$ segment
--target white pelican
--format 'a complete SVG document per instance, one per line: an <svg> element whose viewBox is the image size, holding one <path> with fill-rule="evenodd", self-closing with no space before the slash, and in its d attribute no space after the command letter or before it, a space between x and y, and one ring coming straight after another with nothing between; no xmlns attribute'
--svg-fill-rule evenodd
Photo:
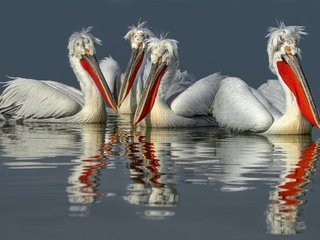
<svg viewBox="0 0 320 240"><path fill-rule="evenodd" d="M152 64L151 69L135 114L134 121L135 125L139 123L144 127L156 127L165 128L184 127L207 126L214 126L215 122L211 115L210 111L216 90L222 78L219 74L213 74L195 82L195 79L185 72L181 73L178 69L179 61L177 47L177 41L170 39L158 38L151 38L147 42L147 49L151 59Z"/></svg>
<svg viewBox="0 0 320 240"><path fill-rule="evenodd" d="M0 97L0 111L2 119L23 119L24 121L43 122L77 122L81 123L104 122L106 119L106 111L104 101L117 113L116 101L114 99L97 63L95 56L95 44L100 44L100 40L90 34L91 27L80 32L76 32L71 35L68 45L70 64L80 84L82 92L74 88L58 82L50 81L44 81L21 78L16 78L6 83L6 88Z"/></svg>
<svg viewBox="0 0 320 240"><path fill-rule="evenodd" d="M146 27L147 22L142 22L135 26L130 26L128 31L124 37L125 39L130 41L131 49L131 57L126 70L125 74L121 76L121 71L119 65L113 58L109 57L104 58L100 63L100 68L108 82L110 89L114 96L118 101L118 109L119 113L124 114L134 114L136 109L138 99L141 94L146 76L146 66L149 59L145 54L146 42L149 38L154 36L152 32Z"/></svg>
<svg viewBox="0 0 320 240"><path fill-rule="evenodd" d="M308 85L299 62L300 50L297 45L302 35L306 35L305 28L301 26L285 26L282 22L278 28L269 28L269 32L267 36L269 38L267 50L269 58L269 67L272 72L277 75L279 80L271 80L259 87L257 90L250 87L239 78L229 77L224 79L221 84L216 95L213 106L213 114L219 124L234 130L243 131L249 131L267 134L305 134L310 133L312 126L320 127L318 113L316 108Z"/></svg>

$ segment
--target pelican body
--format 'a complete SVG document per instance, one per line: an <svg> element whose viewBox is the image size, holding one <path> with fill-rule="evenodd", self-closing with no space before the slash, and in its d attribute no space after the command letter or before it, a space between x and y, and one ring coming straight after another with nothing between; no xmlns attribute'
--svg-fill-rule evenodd
<svg viewBox="0 0 320 240"><path fill-rule="evenodd" d="M37 122L60 122L97 123L106 121L106 110L104 100L116 113L117 109L116 102L112 95L109 87L100 69L95 56L95 44L100 44L100 40L89 33L92 28L87 28L80 32L76 32L71 35L68 45L70 64L79 82L82 91L58 82L52 81L44 81L22 78L16 78L5 83L6 88L0 97L0 116L2 120L11 120L9 119Z"/></svg>
<svg viewBox="0 0 320 240"><path fill-rule="evenodd" d="M147 42L148 46L147 50L150 55L151 63L151 68L138 105L136 111L134 119L134 123L144 127L163 128L213 126L216 124L210 112L216 90L223 78L218 74L213 74L197 81L190 75L186 72L181 72L178 70L179 62L177 47L177 41L171 39L157 38L151 38Z"/></svg>
<svg viewBox="0 0 320 240"><path fill-rule="evenodd" d="M148 72L150 63L148 55L146 52L146 41L155 35L146 27L147 22L142 22L136 26L128 27L130 29L124 37L125 39L130 41L131 49L131 55L121 86L118 98L118 106L120 114L134 114L147 77Z"/></svg>
<svg viewBox="0 0 320 240"><path fill-rule="evenodd" d="M278 80L270 80L261 86L257 90L248 86L245 82L238 78L232 77L225 78L221 83L216 94L213 106L213 115L220 126L223 126L238 131L248 131L265 134L309 134L313 126L320 128L318 112L315 105L306 79L300 64L300 50L297 46L302 35L306 35L303 26L285 26L282 22L278 28L270 28L267 37L269 37L267 50L269 58L269 67L272 72L277 75Z"/></svg>
<svg viewBox="0 0 320 240"><path fill-rule="evenodd" d="M146 26L147 22L142 22L135 26L130 26L128 31L124 37L125 39L130 41L131 49L131 56L125 73L122 74L118 63L111 57L107 57L100 62L100 68L108 82L110 89L118 103L118 110L120 114L134 114L135 112L138 100L141 94L146 77L146 73L148 69L148 57L146 54L146 41L154 35Z"/></svg>

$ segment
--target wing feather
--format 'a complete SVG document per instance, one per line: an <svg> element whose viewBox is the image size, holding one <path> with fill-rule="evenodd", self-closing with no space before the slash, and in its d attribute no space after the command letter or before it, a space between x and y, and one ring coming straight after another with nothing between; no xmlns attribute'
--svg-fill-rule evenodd
<svg viewBox="0 0 320 240"><path fill-rule="evenodd" d="M223 77L218 73L216 73L201 79L190 86L184 91L177 96L172 102L171 107L172 111L181 116L190 117L200 115L206 115L211 114L212 105L217 91Z"/></svg>
<svg viewBox="0 0 320 240"><path fill-rule="evenodd" d="M285 109L285 97L283 89L279 80L268 80L267 83L262 84L257 90L260 93L271 102L272 105L276 108L282 113L284 113Z"/></svg>
<svg viewBox="0 0 320 240"><path fill-rule="evenodd" d="M10 106L16 106L16 109L10 113L11 117L40 119L45 118L58 118L67 117L75 114L80 111L83 104L82 93L74 88L63 84L51 81L45 81L21 78L16 78L5 83L6 88L5 89L0 97L0 108L6 108Z"/></svg>
<svg viewBox="0 0 320 240"><path fill-rule="evenodd" d="M119 64L110 56L109 57L105 57L104 59L100 61L99 65L101 70L103 74L112 93L114 94L116 100L118 97L118 93L120 89L121 83L121 72Z"/></svg>
<svg viewBox="0 0 320 240"><path fill-rule="evenodd" d="M214 101L213 110L213 115L218 123L223 126L236 130L245 131L262 132L266 130L270 127L274 120L273 116L269 111L275 111L265 97L261 95L258 91L248 86L245 82L238 78L228 77L222 81Z"/></svg>
<svg viewBox="0 0 320 240"><path fill-rule="evenodd" d="M177 71L174 78L172 82L168 82L168 85L165 92L165 101L170 105L175 98L189 87L194 83L196 82L196 80L194 76L190 74L189 75L187 71L182 72L179 70L177 70Z"/></svg>

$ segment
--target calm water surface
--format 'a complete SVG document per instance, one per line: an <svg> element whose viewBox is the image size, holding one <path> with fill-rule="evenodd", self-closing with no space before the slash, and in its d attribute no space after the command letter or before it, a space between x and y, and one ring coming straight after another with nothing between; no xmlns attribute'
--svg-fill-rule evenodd
<svg viewBox="0 0 320 240"><path fill-rule="evenodd" d="M243 135L227 133L215 128L184 129L174 130L151 130L131 128L127 118L110 117L107 125L30 124L22 125L5 125L0 128L0 184L1 188L0 204L1 212L0 219L1 239L178 239L279 239L279 235L290 235L289 239L315 239L319 230L319 179L316 168L318 164L320 142L308 136L273 136Z"/></svg>

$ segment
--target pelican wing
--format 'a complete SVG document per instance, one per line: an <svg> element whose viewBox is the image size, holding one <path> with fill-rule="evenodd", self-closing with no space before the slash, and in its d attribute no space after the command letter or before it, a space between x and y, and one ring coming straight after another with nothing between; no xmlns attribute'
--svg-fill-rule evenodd
<svg viewBox="0 0 320 240"><path fill-rule="evenodd" d="M267 83L262 84L257 90L260 93L270 101L272 105L276 108L282 113L284 113L285 109L285 99L284 92L281 86L281 84L279 80L268 80Z"/></svg>
<svg viewBox="0 0 320 240"><path fill-rule="evenodd" d="M182 72L179 70L178 69L172 82L167 82L167 86L163 87L165 88L165 101L166 101L168 105L170 105L176 97L184 91L194 83L196 82L196 80L193 75L187 73L187 71Z"/></svg>
<svg viewBox="0 0 320 240"><path fill-rule="evenodd" d="M223 126L236 130L247 131L262 132L268 129L274 121L274 117L278 117L281 113L276 109L272 105L265 97L256 90L248 86L245 82L238 78L228 77L222 81L214 101L213 110L213 115L218 123Z"/></svg>
<svg viewBox="0 0 320 240"><path fill-rule="evenodd" d="M172 101L171 106L172 111L181 116L190 117L200 115L206 115L211 114L212 105L214 100L215 95L217 91L223 77L220 74L216 73L203 78L196 82L190 86L184 91L181 93Z"/></svg>
<svg viewBox="0 0 320 240"><path fill-rule="evenodd" d="M8 107L13 107L10 111L6 112L6 115L10 117L39 119L46 118L59 118L71 116L80 111L83 104L82 93L76 89L63 84L51 81L44 81L21 78L17 78L5 83L6 88L0 97L0 109L8 109Z"/></svg>
<svg viewBox="0 0 320 240"><path fill-rule="evenodd" d="M109 87L115 98L116 99L118 99L118 96L121 84L121 71L118 63L110 56L109 57L105 57L104 59L100 61L99 65L102 72L106 80Z"/></svg>
<svg viewBox="0 0 320 240"><path fill-rule="evenodd" d="M72 98L74 99L82 106L84 105L84 101L83 94L80 90L70 86L64 84L59 82L51 81L42 81L44 82L49 86L50 86L61 92L63 92L67 94Z"/></svg>

